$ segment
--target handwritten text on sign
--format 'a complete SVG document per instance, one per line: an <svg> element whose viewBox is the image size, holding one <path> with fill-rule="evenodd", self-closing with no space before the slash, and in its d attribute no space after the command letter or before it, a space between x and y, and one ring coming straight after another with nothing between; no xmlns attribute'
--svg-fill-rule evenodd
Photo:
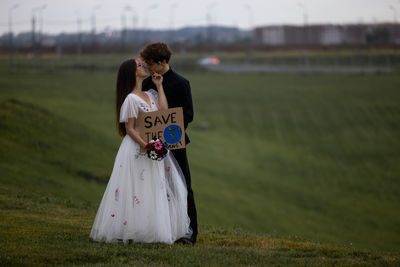
<svg viewBox="0 0 400 267"><path fill-rule="evenodd" d="M180 149L185 147L185 138L182 108L178 108L173 108L165 110L145 113L141 112L138 117L139 131L140 136L144 139L144 141L148 142L155 137L167 143L168 150Z"/></svg>

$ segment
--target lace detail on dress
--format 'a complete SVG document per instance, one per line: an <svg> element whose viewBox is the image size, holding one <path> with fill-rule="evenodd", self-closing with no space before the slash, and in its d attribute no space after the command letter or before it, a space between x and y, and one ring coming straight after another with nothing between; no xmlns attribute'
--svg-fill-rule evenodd
<svg viewBox="0 0 400 267"><path fill-rule="evenodd" d="M158 92L156 90L152 89L151 89L146 92L150 93L152 95L154 100L157 101L158 101Z"/></svg>

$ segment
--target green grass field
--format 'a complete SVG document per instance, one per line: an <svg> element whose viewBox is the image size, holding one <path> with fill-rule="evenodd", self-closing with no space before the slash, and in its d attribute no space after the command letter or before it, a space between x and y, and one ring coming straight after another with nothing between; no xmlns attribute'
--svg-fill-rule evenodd
<svg viewBox="0 0 400 267"><path fill-rule="evenodd" d="M199 243L193 248L161 245L114 245L89 242L88 235L99 203L105 188L120 141L115 128L114 91L116 74L112 72L72 70L57 67L51 68L10 70L4 61L0 67L0 112L1 228L0 232L1 262L8 264L111 264L230 265L234 264L363 265L399 265L400 233L400 183L398 179L400 172L400 77L399 73L368 75L327 74L323 75L284 75L189 73L185 75L191 81L195 112L195 120L188 131L192 141L188 148L189 158L200 227Z"/></svg>

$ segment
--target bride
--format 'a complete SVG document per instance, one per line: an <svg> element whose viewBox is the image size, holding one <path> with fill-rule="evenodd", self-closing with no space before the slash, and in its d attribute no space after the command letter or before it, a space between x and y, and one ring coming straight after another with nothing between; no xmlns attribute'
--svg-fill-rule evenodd
<svg viewBox="0 0 400 267"><path fill-rule="evenodd" d="M187 212L187 191L184 177L172 153L168 153L162 161L152 160L139 150L146 146L146 142L140 137L136 120L140 112L148 112L167 109L168 105L162 85L163 77L156 73L152 75L152 79L157 88L145 92L141 90L143 80L147 75L146 69L140 59L131 59L122 63L118 71L116 97L117 120L119 133L123 139L117 154L111 176L102 199L89 237L96 241L129 243L133 242L148 243L154 243L159 242L171 244L181 238L190 237L192 232L189 226L190 222Z"/></svg>

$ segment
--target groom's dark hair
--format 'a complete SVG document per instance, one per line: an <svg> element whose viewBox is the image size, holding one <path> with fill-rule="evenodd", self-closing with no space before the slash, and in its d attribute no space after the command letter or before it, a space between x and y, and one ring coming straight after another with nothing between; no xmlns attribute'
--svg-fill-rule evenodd
<svg viewBox="0 0 400 267"><path fill-rule="evenodd" d="M164 60L168 63L170 59L172 52L168 45L166 43L160 42L156 42L158 43L151 43L146 45L142 50L140 54L140 55L145 62L151 62L158 63L163 61Z"/></svg>

